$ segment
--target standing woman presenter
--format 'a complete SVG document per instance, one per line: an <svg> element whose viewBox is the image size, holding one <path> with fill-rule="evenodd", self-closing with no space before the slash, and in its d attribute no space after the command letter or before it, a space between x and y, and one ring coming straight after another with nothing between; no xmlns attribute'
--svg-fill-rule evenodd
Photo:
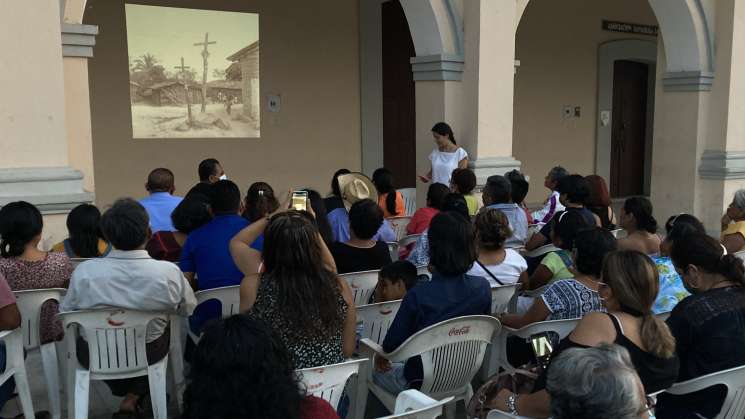
<svg viewBox="0 0 745 419"><path fill-rule="evenodd" d="M436 183L440 183L449 186L452 172L457 168L468 168L468 155L466 151L457 145L451 128L446 122L439 122L433 126L432 131L436 146L429 156L431 163L431 167L429 171L426 175L419 175L419 179L425 183L431 182Z"/></svg>

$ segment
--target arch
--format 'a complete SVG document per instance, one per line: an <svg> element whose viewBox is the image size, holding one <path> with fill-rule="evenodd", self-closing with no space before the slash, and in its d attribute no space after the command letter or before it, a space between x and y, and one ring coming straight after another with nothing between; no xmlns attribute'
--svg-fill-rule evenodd
<svg viewBox="0 0 745 419"><path fill-rule="evenodd" d="M463 52L462 31L462 17L454 0L401 0L401 4L405 12L414 44L417 56L462 56Z"/></svg>

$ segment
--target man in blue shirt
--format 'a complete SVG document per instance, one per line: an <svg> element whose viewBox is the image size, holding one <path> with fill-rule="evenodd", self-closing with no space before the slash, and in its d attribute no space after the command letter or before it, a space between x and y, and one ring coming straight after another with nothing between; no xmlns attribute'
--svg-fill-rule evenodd
<svg viewBox="0 0 745 419"><path fill-rule="evenodd" d="M176 231L170 216L183 198L171 195L175 192L174 177L172 171L166 168L157 168L150 172L145 187L150 195L140 200L140 204L146 209L150 219L150 227L153 234L159 231Z"/></svg>
<svg viewBox="0 0 745 419"><path fill-rule="evenodd" d="M493 208L502 211L507 218L513 235L505 241L505 247L521 247L526 244L528 231L528 223L527 216L522 208L517 204L512 202L511 195L511 183L506 177L499 175L495 175L489 177L483 191L482 197L484 205L489 208Z"/></svg>
<svg viewBox="0 0 745 419"><path fill-rule="evenodd" d="M345 174L338 176L339 187L344 206L328 211L327 218L331 227L334 242L344 243L350 240L349 209L355 202L365 199L370 199L376 202L378 201L377 191L373 183L368 177L361 173L354 172ZM392 242L396 241L396 234L388 221L385 220L371 240L377 241Z"/></svg>

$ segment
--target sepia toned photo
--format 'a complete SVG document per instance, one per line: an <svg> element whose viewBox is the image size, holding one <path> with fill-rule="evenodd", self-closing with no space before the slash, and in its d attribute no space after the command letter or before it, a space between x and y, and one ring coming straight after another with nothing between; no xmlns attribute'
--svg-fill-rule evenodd
<svg viewBox="0 0 745 419"><path fill-rule="evenodd" d="M126 4L126 13L129 62L129 84L133 138L231 138L238 137L255 138L260 136L259 43L259 14Z"/></svg>

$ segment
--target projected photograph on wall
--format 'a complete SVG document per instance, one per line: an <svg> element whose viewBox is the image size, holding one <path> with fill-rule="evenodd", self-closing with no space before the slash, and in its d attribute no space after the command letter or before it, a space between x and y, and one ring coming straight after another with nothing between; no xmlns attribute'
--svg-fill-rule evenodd
<svg viewBox="0 0 745 419"><path fill-rule="evenodd" d="M126 15L129 62L129 84L133 138L211 138L260 137L259 56L259 14L126 4Z"/></svg>

